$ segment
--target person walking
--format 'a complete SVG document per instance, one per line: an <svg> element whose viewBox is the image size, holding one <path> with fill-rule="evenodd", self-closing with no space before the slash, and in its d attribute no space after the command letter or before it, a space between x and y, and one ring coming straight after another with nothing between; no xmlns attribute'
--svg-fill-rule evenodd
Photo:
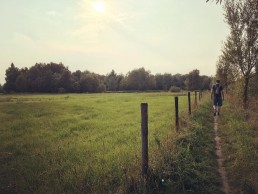
<svg viewBox="0 0 258 194"><path fill-rule="evenodd" d="M222 103L224 100L224 94L222 85L220 84L220 80L216 80L216 82L212 87L211 94L211 98L213 101L214 116L219 115L220 115L220 114Z"/></svg>

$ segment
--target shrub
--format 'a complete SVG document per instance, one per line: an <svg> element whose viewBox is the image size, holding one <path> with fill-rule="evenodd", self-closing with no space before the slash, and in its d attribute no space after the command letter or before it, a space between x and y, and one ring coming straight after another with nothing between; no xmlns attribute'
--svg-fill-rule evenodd
<svg viewBox="0 0 258 194"><path fill-rule="evenodd" d="M169 90L171 92L180 92L181 90L181 88L175 86L171 86Z"/></svg>
<svg viewBox="0 0 258 194"><path fill-rule="evenodd" d="M66 93L66 91L63 87L59 87L61 88L58 88L58 93Z"/></svg>

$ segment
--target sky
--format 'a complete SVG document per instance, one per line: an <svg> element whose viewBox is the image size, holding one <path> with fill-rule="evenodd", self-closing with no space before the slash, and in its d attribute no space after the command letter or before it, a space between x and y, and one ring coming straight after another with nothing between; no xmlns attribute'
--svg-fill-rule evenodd
<svg viewBox="0 0 258 194"><path fill-rule="evenodd" d="M46 0L42 1L28 0L0 0L0 84L5 84L5 71L12 63L19 68L30 67L38 63L62 63L73 72L77 70L85 71L86 70L105 75L113 69L117 73L125 74L134 69L143 67L153 74L161 73L186 74L195 69L200 70L200 74L211 76L216 74L216 63L221 52L222 44L229 32L228 28L224 20L222 6L213 2L206 3L206 0L78 0Z"/></svg>

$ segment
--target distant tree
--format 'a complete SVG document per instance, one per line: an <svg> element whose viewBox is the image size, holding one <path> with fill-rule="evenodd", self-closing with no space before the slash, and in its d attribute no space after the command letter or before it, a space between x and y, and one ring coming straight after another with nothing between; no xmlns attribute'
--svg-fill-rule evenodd
<svg viewBox="0 0 258 194"><path fill-rule="evenodd" d="M171 86L169 89L170 92L180 92L182 90L180 88L175 86Z"/></svg>
<svg viewBox="0 0 258 194"><path fill-rule="evenodd" d="M212 77L211 77L204 75L202 76L200 76L200 80L199 87L200 90L210 90L210 88L212 81Z"/></svg>
<svg viewBox="0 0 258 194"><path fill-rule="evenodd" d="M72 73L72 84L71 88L72 86L71 91L74 92L79 93L80 91L80 80L82 73L80 70L76 70L78 71Z"/></svg>
<svg viewBox="0 0 258 194"><path fill-rule="evenodd" d="M204 75L202 76L200 76L200 71L196 69L190 72L188 73L190 74L185 75L185 83L186 89L191 90L189 91L198 90L208 90L210 89L211 81L212 83L212 78Z"/></svg>
<svg viewBox="0 0 258 194"><path fill-rule="evenodd" d="M18 91L16 89L16 80L17 78L20 74L20 70L16 67L15 66L12 62L11 65L6 71L6 79L5 77L6 83L4 85L4 90L8 92L14 92Z"/></svg>
<svg viewBox="0 0 258 194"><path fill-rule="evenodd" d="M163 76L163 89L165 90L169 90L171 86L175 86L176 85L172 82L174 81L173 76L169 73L165 73Z"/></svg>
<svg viewBox="0 0 258 194"><path fill-rule="evenodd" d="M80 70L76 70L78 71L72 73L72 76L73 80L78 81L80 81L80 76L81 78L82 72Z"/></svg>
<svg viewBox="0 0 258 194"><path fill-rule="evenodd" d="M60 77L58 88L61 89L59 88L63 88L63 92L67 92L72 91L72 75L70 71L69 72L68 68L65 69L61 72Z"/></svg>
<svg viewBox="0 0 258 194"><path fill-rule="evenodd" d="M172 76L173 80L173 85L182 89L185 89L185 85L186 75L182 75L177 73L178 74L176 74Z"/></svg>
<svg viewBox="0 0 258 194"><path fill-rule="evenodd" d="M120 81L121 83L122 78L121 76L116 74L114 70L113 70L105 77L105 81L106 85L108 91L118 91L120 86Z"/></svg>
<svg viewBox="0 0 258 194"><path fill-rule="evenodd" d="M157 74L155 75L156 83L156 89L159 90L165 90L163 89L164 83L163 75L161 74Z"/></svg>
<svg viewBox="0 0 258 194"><path fill-rule="evenodd" d="M224 54L220 56L218 62L217 61L216 72L216 78L220 80L224 87L226 92L228 91L229 86L235 83L239 77L239 71L235 68L234 67L230 61L229 56L228 57L226 53L222 53Z"/></svg>
<svg viewBox="0 0 258 194"><path fill-rule="evenodd" d="M52 62L48 64L41 63L37 63L28 70L27 75L28 85L29 91L34 92L40 92L55 93L61 91L68 91L72 90L72 79L71 72L61 63L57 64Z"/></svg>
<svg viewBox="0 0 258 194"><path fill-rule="evenodd" d="M128 73L125 79L126 81L126 86L128 90L137 90L142 91L155 89L156 87L156 81L154 76L150 74L150 71L147 71L143 68L138 68L140 69L136 69Z"/></svg>
<svg viewBox="0 0 258 194"><path fill-rule="evenodd" d="M32 92L40 92L40 79L42 79L41 73L43 69L43 64L40 64L36 63L35 65L29 68L27 75L28 82L29 86L27 87L29 87L29 91Z"/></svg>
<svg viewBox="0 0 258 194"><path fill-rule="evenodd" d="M100 82L100 83L97 90L98 93L101 93L106 91L106 85L102 82Z"/></svg>
<svg viewBox="0 0 258 194"><path fill-rule="evenodd" d="M3 87L0 83L0 93L3 93L4 92Z"/></svg>
<svg viewBox="0 0 258 194"><path fill-rule="evenodd" d="M199 70L196 69L192 71L186 76L185 84L187 89L191 91L193 90L197 90L200 89L200 77L199 73L200 74Z"/></svg>
<svg viewBox="0 0 258 194"><path fill-rule="evenodd" d="M184 79L182 82L182 76L179 74L177 74L173 76L169 73L164 73L166 74L156 74L155 76L156 82L156 86L158 90L169 90L171 86L180 87L178 88L183 88L184 86Z"/></svg>
<svg viewBox="0 0 258 194"><path fill-rule="evenodd" d="M128 76L126 75L127 76L122 76L122 78L119 86L119 90L124 91L129 90L127 88L127 84Z"/></svg>
<svg viewBox="0 0 258 194"><path fill-rule="evenodd" d="M29 88L28 87L28 83L27 74L28 70L26 67L25 69L21 69L20 74L16 79L15 83L16 91L19 92L28 92Z"/></svg>
<svg viewBox="0 0 258 194"><path fill-rule="evenodd" d="M90 92L88 93L100 92L100 88L104 88L103 87L100 82L97 75L93 73L87 72L83 72L80 78L80 86L81 92Z"/></svg>
<svg viewBox="0 0 258 194"><path fill-rule="evenodd" d="M226 21L230 28L230 34L227 39L224 45L223 52L228 55L231 63L235 69L239 70L243 79L243 86L242 90L243 96L243 104L246 109L248 105L248 94L250 81L255 73L255 67L257 66L258 60L258 21L257 17L258 13L258 0L227 0L224 7L225 11L225 15Z"/></svg>

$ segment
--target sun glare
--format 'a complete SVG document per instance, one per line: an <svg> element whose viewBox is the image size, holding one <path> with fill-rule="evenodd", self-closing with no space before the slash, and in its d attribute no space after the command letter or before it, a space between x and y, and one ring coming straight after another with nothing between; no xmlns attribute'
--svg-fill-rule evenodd
<svg viewBox="0 0 258 194"><path fill-rule="evenodd" d="M103 13L105 10L105 4L101 1L94 1L92 4L93 7L95 11L99 13Z"/></svg>

